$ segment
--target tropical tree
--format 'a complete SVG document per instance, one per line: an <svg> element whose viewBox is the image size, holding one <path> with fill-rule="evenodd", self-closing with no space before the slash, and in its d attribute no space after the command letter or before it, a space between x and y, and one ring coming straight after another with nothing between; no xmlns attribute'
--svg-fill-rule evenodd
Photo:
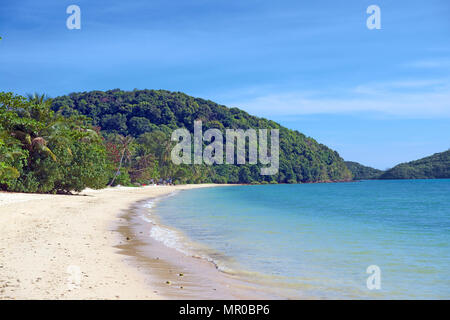
<svg viewBox="0 0 450 320"><path fill-rule="evenodd" d="M148 153L153 155L158 164L159 172L160 177L164 179L172 179L177 169L171 160L171 152L173 144L168 135L162 131L157 130L152 132L146 133L142 135L138 138L138 143L144 146Z"/></svg>
<svg viewBox="0 0 450 320"><path fill-rule="evenodd" d="M126 136L118 135L114 137L117 142L119 147L120 160L117 169L109 185L109 187L113 185L117 177L121 172L122 171L120 171L124 162L126 162L131 163L132 151L132 145L134 141L134 138L130 136Z"/></svg>
<svg viewBox="0 0 450 320"><path fill-rule="evenodd" d="M85 116L73 116L65 117L59 112L55 112L50 108L52 101L44 95L31 95L27 98L9 93L0 93L0 143L2 175L0 179L0 188L11 191L30 192L61 192L80 191L87 187L96 188L104 187L107 182L107 165L105 148L102 143L101 136L94 131ZM13 174L14 178L10 178Z"/></svg>
<svg viewBox="0 0 450 320"><path fill-rule="evenodd" d="M14 140L11 144L11 139L6 131L0 129L0 184L5 183L13 179L17 179L20 175L19 170L14 167L14 163L21 157L25 154L15 145Z"/></svg>

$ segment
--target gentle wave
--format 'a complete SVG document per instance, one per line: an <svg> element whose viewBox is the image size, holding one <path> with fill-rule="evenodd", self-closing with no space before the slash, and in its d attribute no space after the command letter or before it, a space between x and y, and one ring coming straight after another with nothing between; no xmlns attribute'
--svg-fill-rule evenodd
<svg viewBox="0 0 450 320"><path fill-rule="evenodd" d="M151 207L152 209L155 203L155 201L149 200L151 201L147 201L143 206L143 207L151 209Z"/></svg>
<svg viewBox="0 0 450 320"><path fill-rule="evenodd" d="M153 210L158 202L162 200L176 195L178 191L161 197L147 201L141 206L146 209L139 217L144 221L152 225L149 234L152 239L162 243L167 247L174 249L183 254L208 261L214 264L219 271L233 275L243 272L241 271L237 272L236 270L227 265L226 261L230 259L215 251L210 248L198 243L192 241L179 230L161 224L158 216L154 214Z"/></svg>
<svg viewBox="0 0 450 320"><path fill-rule="evenodd" d="M177 250L185 254L189 254L183 245L183 240L182 242L181 237L176 231L157 225L153 225L150 231L150 236L157 241L162 242L166 246Z"/></svg>

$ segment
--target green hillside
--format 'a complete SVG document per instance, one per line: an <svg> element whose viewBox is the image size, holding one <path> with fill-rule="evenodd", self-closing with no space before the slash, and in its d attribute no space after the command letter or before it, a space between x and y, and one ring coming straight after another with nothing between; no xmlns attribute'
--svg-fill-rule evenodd
<svg viewBox="0 0 450 320"><path fill-rule="evenodd" d="M423 179L446 178L450 178L450 150L439 153L417 160L400 164L388 170L379 177L381 179Z"/></svg>
<svg viewBox="0 0 450 320"><path fill-rule="evenodd" d="M160 141L169 141L173 130L180 127L185 127L192 133L194 120L203 120L203 131L210 128L227 129L238 129L259 128L263 129L276 128L280 129L280 169L278 174L274 176L260 176L259 165L218 165L210 166L202 165L183 167L185 175L178 175L175 169L165 175L175 176L181 182L253 183L257 182L274 183L289 183L350 180L351 174L339 154L334 151L297 131L290 130L270 120L253 116L237 108L229 108L211 101L192 97L180 92L172 92L161 90L145 90L123 91L117 89L104 92L98 91L75 93L55 98L52 106L53 110L62 110L65 115L81 114L90 117L94 126L98 126L108 139L117 135L134 137L139 144L152 139L157 136ZM160 169L158 170L159 177L163 177ZM194 170L197 174L193 175Z"/></svg>
<svg viewBox="0 0 450 320"><path fill-rule="evenodd" d="M137 185L155 182L192 183L292 183L341 181L367 179L395 179L450 178L450 150L418 160L401 164L384 172L353 162L344 162L338 153L297 131L290 130L270 120L253 116L237 108L228 108L209 101L193 97L177 92L146 90L127 92L118 89L105 92L97 91L72 94L52 99L42 95L31 95L26 98L12 93L0 93L0 190L25 192L62 193L82 190L87 187L102 188L108 185ZM224 132L226 128L235 129L280 129L280 164L278 173L274 175L261 175L261 164L226 165L186 164L175 165L171 160L171 152L175 144L171 139L172 131L183 126L193 133L194 120L202 120L204 130L216 128Z"/></svg>
<svg viewBox="0 0 450 320"><path fill-rule="evenodd" d="M345 161L345 164L352 174L353 178L353 180L364 180L377 179L383 172L382 170L376 169L371 167L365 166L359 163L350 161Z"/></svg>

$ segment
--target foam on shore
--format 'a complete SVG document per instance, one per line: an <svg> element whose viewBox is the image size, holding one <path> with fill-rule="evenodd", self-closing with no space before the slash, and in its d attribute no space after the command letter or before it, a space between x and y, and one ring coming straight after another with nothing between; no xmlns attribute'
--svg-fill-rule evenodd
<svg viewBox="0 0 450 320"><path fill-rule="evenodd" d="M167 247L174 249L183 254L191 257L203 259L214 264L218 270L229 274L236 273L233 269L226 265L224 261L228 260L223 255L199 243L193 241L181 231L175 228L162 224L158 216L154 213L154 209L158 202L169 197L176 195L179 192L173 192L169 194L155 199L148 200L141 206L145 208L139 216L143 221L151 224L151 228L148 235L153 239L163 244Z"/></svg>

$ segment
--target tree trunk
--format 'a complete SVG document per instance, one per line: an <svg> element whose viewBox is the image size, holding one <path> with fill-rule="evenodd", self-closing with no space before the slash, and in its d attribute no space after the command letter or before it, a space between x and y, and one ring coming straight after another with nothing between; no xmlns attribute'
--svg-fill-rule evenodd
<svg viewBox="0 0 450 320"><path fill-rule="evenodd" d="M111 187L115 181L115 180L117 177L119 175L122 164L123 158L124 158L125 150L122 153L122 155L120 161L119 166L110 184L108 185Z"/></svg>

